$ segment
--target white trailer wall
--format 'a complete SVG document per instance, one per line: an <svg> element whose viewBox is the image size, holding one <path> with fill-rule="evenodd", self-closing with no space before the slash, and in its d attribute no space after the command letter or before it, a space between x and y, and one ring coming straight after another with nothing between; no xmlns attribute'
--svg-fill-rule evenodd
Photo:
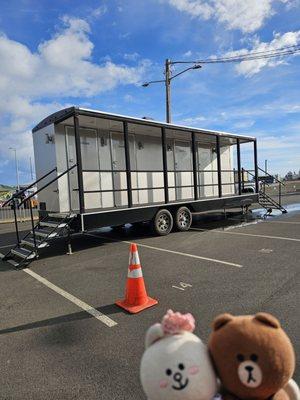
<svg viewBox="0 0 300 400"><path fill-rule="evenodd" d="M57 163L56 155L55 132L53 123L33 133L33 142L35 158L35 162L36 178L39 179L56 167ZM46 203L46 209L56 212L60 210L60 204L58 196L58 183L56 181L40 192L38 196L39 203L43 206L41 203ZM37 184L37 190L41 188L57 176L57 172L54 172Z"/></svg>
<svg viewBox="0 0 300 400"><path fill-rule="evenodd" d="M79 116L81 152L82 160L85 209L92 210L119 207L127 207L128 201L123 122L95 117ZM164 183L161 127L148 126L146 121L145 125L141 124L128 123L128 127L133 205L143 205L164 202ZM56 166L59 175L77 163L73 122L73 117L55 126L51 125L34 133L35 156L37 176L41 176ZM192 153L192 132L166 128L166 138L169 196L169 201L194 200L193 158ZM196 133L196 161L198 172L198 191L199 199L218 197L218 175L216 145L216 135ZM39 200L47 203L47 210L62 212L79 211L79 203L77 167L64 176L40 194ZM223 195L233 195L237 192L234 182L232 146L237 141L224 136L220 139L221 147L222 189ZM49 137L55 138L49 141Z"/></svg>

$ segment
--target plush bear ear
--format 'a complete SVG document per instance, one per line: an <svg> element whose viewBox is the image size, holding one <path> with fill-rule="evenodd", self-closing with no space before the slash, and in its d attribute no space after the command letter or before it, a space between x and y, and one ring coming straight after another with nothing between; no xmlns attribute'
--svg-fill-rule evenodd
<svg viewBox="0 0 300 400"><path fill-rule="evenodd" d="M163 337L164 335L163 329L161 324L160 323L156 323L149 328L146 334L145 341L145 347L146 349L152 345L155 342Z"/></svg>
<svg viewBox="0 0 300 400"><path fill-rule="evenodd" d="M264 324L273 328L280 328L280 323L273 315L266 313L260 312L262 313L257 313L254 318L260 322Z"/></svg>
<svg viewBox="0 0 300 400"><path fill-rule="evenodd" d="M234 317L230 314L229 313L225 313L223 314L219 314L221 315L217 316L213 322L212 327L213 325L213 330L216 331L218 330L229 322L233 320Z"/></svg>

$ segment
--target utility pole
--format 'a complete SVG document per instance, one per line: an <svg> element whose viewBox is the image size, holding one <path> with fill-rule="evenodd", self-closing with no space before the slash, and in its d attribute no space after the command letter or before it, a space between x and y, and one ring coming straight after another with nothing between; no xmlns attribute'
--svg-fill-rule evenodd
<svg viewBox="0 0 300 400"><path fill-rule="evenodd" d="M190 63L195 64L179 72L174 75L172 75L171 70L171 66L176 64L180 64L183 62L181 61L171 61L170 59L166 59L165 62L165 73L164 71L165 78L163 79L152 81L146 82L142 84L143 87L147 87L152 84L157 83L163 83L165 84L166 94L166 121L167 123L171 123L171 81L175 78L190 70L198 69L202 68L202 66L193 62Z"/></svg>
<svg viewBox="0 0 300 400"><path fill-rule="evenodd" d="M33 180L33 174L32 163L32 159L30 156L30 168L31 180Z"/></svg>
<svg viewBox="0 0 300 400"><path fill-rule="evenodd" d="M170 84L171 72L170 68L171 64L171 60L170 59L166 59L165 64L165 77L166 97L166 121L167 123L171 123L171 99Z"/></svg>
<svg viewBox="0 0 300 400"><path fill-rule="evenodd" d="M267 167L268 161L266 158L265 163L265 171L267 174Z"/></svg>
<svg viewBox="0 0 300 400"><path fill-rule="evenodd" d="M17 190L18 192L20 188L19 181L19 172L18 163L17 152L16 148L9 147L11 148L8 148L13 151L14 151L15 155L15 160L16 176L17 186Z"/></svg>

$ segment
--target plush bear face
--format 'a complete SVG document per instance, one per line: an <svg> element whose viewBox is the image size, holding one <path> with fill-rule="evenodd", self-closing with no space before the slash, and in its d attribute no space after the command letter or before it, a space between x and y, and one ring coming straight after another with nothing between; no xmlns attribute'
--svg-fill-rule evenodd
<svg viewBox="0 0 300 400"><path fill-rule="evenodd" d="M234 317L229 314L224 314L216 318L214 322L214 329L209 340L209 350L224 389L242 399L266 399L274 394L280 389L284 387L292 375L295 367L295 360L293 348L289 339L285 333L281 328L279 323L271 314L260 313L255 316L244 316Z"/></svg>
<svg viewBox="0 0 300 400"><path fill-rule="evenodd" d="M142 358L140 374L143 388L149 400L211 400L215 394L217 389L216 377L209 356L208 351L206 347L197 336L189 332L185 332L180 334L168 335L155 342L147 348Z"/></svg>

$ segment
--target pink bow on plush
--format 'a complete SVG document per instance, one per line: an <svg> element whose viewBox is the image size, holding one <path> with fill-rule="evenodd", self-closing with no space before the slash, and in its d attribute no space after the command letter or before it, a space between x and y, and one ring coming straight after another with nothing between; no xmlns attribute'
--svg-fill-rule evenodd
<svg viewBox="0 0 300 400"><path fill-rule="evenodd" d="M166 315L163 317L161 325L165 334L175 334L179 333L183 331L193 332L195 328L195 320L191 313L183 314L176 312L175 313L171 310L168 310Z"/></svg>

